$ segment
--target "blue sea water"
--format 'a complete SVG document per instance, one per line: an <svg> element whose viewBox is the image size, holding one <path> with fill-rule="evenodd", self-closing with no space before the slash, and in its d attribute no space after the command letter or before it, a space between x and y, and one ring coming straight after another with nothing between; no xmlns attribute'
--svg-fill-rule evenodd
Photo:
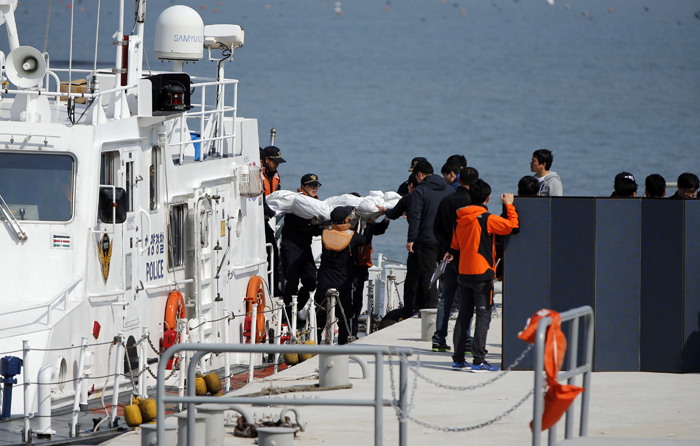
<svg viewBox="0 0 700 446"><path fill-rule="evenodd" d="M285 188L295 189L302 174L313 172L320 176L322 198L351 191L368 194L370 190L394 190L406 177L411 158L425 155L438 172L448 155L463 153L497 194L515 190L518 179L528 174L532 151L546 147L554 152L553 170L560 174L566 195L609 196L615 174L623 170L632 172L640 185L648 174L659 173L672 182L682 172L700 170L700 26L698 0L556 0L552 7L544 0L392 0L347 0L340 3L341 16L334 0L201 0L180 2L198 10L206 23L237 23L246 29L246 43L234 53L235 61L226 65L227 75L239 79L239 115L258 118L261 144L269 143L269 128L277 128L277 143L287 161L280 170ZM92 67L97 1L75 1L74 62L84 68ZM21 43L44 50L48 1L23 1L16 12ZM65 65L69 55L70 1L53 0L47 48L55 65ZM101 13L99 66L110 66L115 58L111 35L116 31L117 1L103 1ZM396 221L385 236L375 239L375 250L394 260L405 260L405 221ZM152 53L155 18L174 0L149 0L146 33L148 62L153 69L167 69ZM214 76L215 64L205 61L185 66L192 74ZM130 2L126 2L125 30L133 26ZM4 31L0 43L7 52Z"/></svg>

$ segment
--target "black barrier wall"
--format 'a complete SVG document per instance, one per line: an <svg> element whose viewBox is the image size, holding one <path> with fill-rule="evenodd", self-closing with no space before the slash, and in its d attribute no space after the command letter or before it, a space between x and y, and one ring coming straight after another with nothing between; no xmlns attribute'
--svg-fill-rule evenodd
<svg viewBox="0 0 700 446"><path fill-rule="evenodd" d="M521 226L520 234L511 237L505 256L505 275L503 305L503 365L511 364L527 345L516 337L528 318L539 309L546 308L561 312L583 305L593 306L596 319L594 369L600 371L700 372L700 277L695 266L700 264L700 200L592 198L583 197L541 198L517 197L515 203ZM531 355L519 368L532 369ZM564 325L565 334L569 335L569 327ZM583 327L578 339L583 339Z"/></svg>

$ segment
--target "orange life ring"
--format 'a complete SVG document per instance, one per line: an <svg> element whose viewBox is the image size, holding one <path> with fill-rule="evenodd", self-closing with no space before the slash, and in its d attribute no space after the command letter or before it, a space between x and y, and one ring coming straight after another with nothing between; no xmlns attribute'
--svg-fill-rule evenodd
<svg viewBox="0 0 700 446"><path fill-rule="evenodd" d="M256 328L256 343L262 342L265 338L265 314L264 312L266 304L264 282L260 276L254 275L249 282L246 295L246 317L252 317L252 307L254 301L258 301L257 309Z"/></svg>
<svg viewBox="0 0 700 446"><path fill-rule="evenodd" d="M166 304L164 322L165 323L164 330L177 330L177 320L181 318L186 318L185 300L179 291L175 290L170 293Z"/></svg>

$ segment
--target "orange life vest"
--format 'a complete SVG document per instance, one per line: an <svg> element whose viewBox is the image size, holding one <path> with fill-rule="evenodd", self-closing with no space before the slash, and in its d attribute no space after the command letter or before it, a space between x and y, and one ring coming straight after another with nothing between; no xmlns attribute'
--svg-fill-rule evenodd
<svg viewBox="0 0 700 446"><path fill-rule="evenodd" d="M272 184L270 184L269 177L265 168L262 168L261 172L263 183L264 191L264 195L267 196L273 192L278 190L280 187L280 177L278 172L275 172L272 178Z"/></svg>
<svg viewBox="0 0 700 446"><path fill-rule="evenodd" d="M536 340L536 332L539 321L545 317L552 317L552 324L547 328L545 341L544 364L547 382L549 386L544 398L545 405L542 417L542 431L546 430L556 424L579 394L585 390L585 388L571 385L563 385L558 382L557 376L563 364L567 346L566 338L561 329L561 318L558 312L546 309L542 309L528 319L526 328L517 336L526 342L534 344Z"/></svg>
<svg viewBox="0 0 700 446"><path fill-rule="evenodd" d="M350 224L348 223L337 225L333 224L325 229L322 236L322 242L325 248L329 250L338 252L343 250L348 247L354 233L350 228Z"/></svg>
<svg viewBox="0 0 700 446"><path fill-rule="evenodd" d="M316 196L312 196L304 190L301 188L297 188L297 192L309 197L314 198L318 200L320 200L320 198L318 194Z"/></svg>
<svg viewBox="0 0 700 446"><path fill-rule="evenodd" d="M356 251L356 261L359 267L368 267L366 268L372 267L371 255L373 251L371 243L364 246L358 247Z"/></svg>

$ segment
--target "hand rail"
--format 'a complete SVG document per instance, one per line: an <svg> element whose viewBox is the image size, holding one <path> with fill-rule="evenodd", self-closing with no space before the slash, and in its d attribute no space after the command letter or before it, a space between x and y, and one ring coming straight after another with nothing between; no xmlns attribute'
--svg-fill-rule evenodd
<svg viewBox="0 0 700 446"><path fill-rule="evenodd" d="M185 147L194 144L198 144L200 149L200 157L195 161L203 161L210 148L216 143L221 141L216 151L216 155L224 155L225 141L230 141L231 154L235 156L236 126L235 122L237 114L237 92L238 80L232 79L223 79L190 84L195 88L200 86L202 99L200 104L192 103L192 109L186 112L173 128L173 134L179 134L179 142L169 142L168 146L173 148L174 152L179 152L178 164L184 164L184 157ZM206 97L207 87L217 87L217 100L213 108L206 108ZM225 85L233 85L233 105L226 105ZM199 140L192 140L190 134L196 127L190 127L190 120L198 122ZM223 119L227 116L233 119L231 133L227 132L223 125Z"/></svg>
<svg viewBox="0 0 700 446"><path fill-rule="evenodd" d="M579 435L583 437L587 436L591 378L593 357L594 323L594 312L590 306L583 306L559 314L562 322L572 320L570 328L567 353L569 360L568 371L559 372L558 379L568 379L568 384L573 384L576 376L583 374L583 384L584 390L581 396L581 414ZM536 347L533 416L532 429L532 445L537 446L541 445L542 416L544 408L543 393L544 380L543 376L546 329L553 323L551 317L544 317L539 321L536 334ZM579 320L581 317L585 318L586 327L585 334L585 364L577 368ZM574 408L572 403L567 412L565 439L573 438L574 416ZM557 443L556 424L549 429L548 436L548 444L553 446Z"/></svg>
<svg viewBox="0 0 700 446"><path fill-rule="evenodd" d="M52 298L49 302L35 305L29 307L25 307L17 309L0 312L0 317L12 314L39 309L46 307L48 307L47 321L47 325L51 325L51 307L56 301L62 297L66 296L70 290L83 280L83 276L80 276L76 279L69 285L59 292L56 296Z"/></svg>
<svg viewBox="0 0 700 446"><path fill-rule="evenodd" d="M105 95L135 88L139 88L137 84L122 86L106 90L95 92L97 93L80 93L54 92L38 90L11 90L6 88L1 90L0 91L3 94L42 96L41 95L52 97L61 97L84 98L93 99Z"/></svg>
<svg viewBox="0 0 700 446"><path fill-rule="evenodd" d="M194 422L195 404L204 403L231 404L300 405L335 406L363 406L374 407L375 434L374 441L375 446L382 446L383 426L383 407L391 405L391 401L383 398L383 355L412 355L414 349L373 345L305 345L245 344L223 344L179 343L164 352L159 361L157 387L157 444L161 446L165 445L165 403L186 403L188 407L188 446L194 446L195 427ZM196 366L202 356L210 352L215 353L237 352L242 353L280 353L369 355L375 355L375 392L374 399L298 399L222 396L218 397L206 396L195 396L195 378ZM194 351L198 352L189 360L187 388L187 396L166 396L165 389L166 364L180 351ZM399 420L400 445L407 445L407 420ZM400 386L400 395L399 404L405 409L407 404L406 393L406 386ZM407 367L401 367L400 372L400 382L405 384L408 371Z"/></svg>

